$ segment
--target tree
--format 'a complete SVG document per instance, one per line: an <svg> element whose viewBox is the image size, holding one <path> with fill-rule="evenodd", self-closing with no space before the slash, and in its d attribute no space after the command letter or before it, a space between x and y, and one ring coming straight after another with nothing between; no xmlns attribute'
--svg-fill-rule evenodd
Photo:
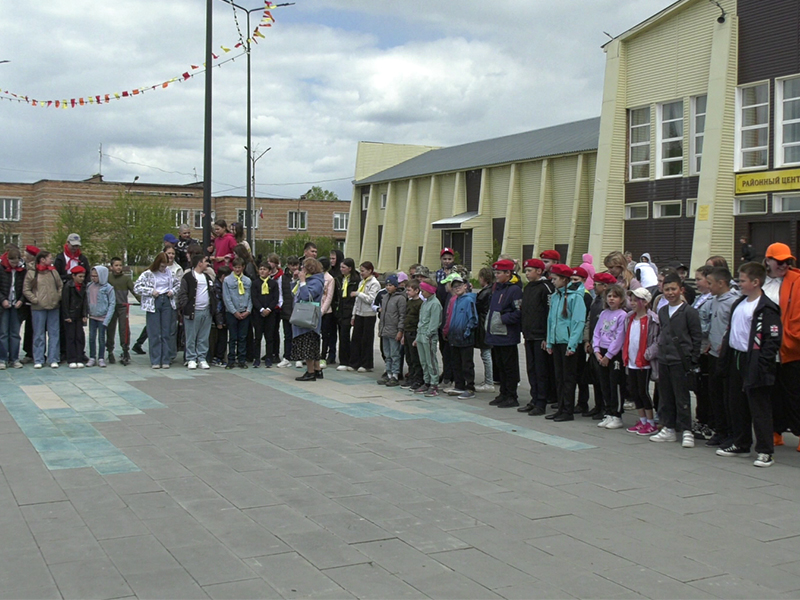
<svg viewBox="0 0 800 600"><path fill-rule="evenodd" d="M169 199L163 196L133 196L125 192L120 192L106 211L106 231L114 233L106 239L106 247L109 256L120 256L130 265L144 265L150 263L163 246L163 235L175 229L175 222Z"/></svg>
<svg viewBox="0 0 800 600"><path fill-rule="evenodd" d="M501 252L501 246L499 241L493 238L492 251L490 252L485 252L486 261L485 261L484 265L491 268L493 264L497 261Z"/></svg>
<svg viewBox="0 0 800 600"><path fill-rule="evenodd" d="M55 230L52 237L48 242L48 249L55 254L61 252L69 234L76 233L81 237L81 252L86 255L91 264L99 263L105 256L104 234L108 231L105 227L104 218L105 209L89 204L83 205L76 203L67 203L62 206L56 219Z"/></svg>
<svg viewBox="0 0 800 600"><path fill-rule="evenodd" d="M336 248L336 239L332 237L326 237L322 236L314 238L307 234L299 233L292 236L285 238L278 251L284 261L290 256L302 257L305 244L310 241L315 243L317 247L317 257L329 256L331 251Z"/></svg>
<svg viewBox="0 0 800 600"><path fill-rule="evenodd" d="M336 201L340 200L337 194L329 190L325 190L319 186L313 186L305 195L306 199L311 200Z"/></svg>

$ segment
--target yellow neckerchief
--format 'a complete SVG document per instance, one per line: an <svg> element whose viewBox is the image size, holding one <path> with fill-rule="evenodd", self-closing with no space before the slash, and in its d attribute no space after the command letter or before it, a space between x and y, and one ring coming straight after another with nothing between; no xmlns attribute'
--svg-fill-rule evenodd
<svg viewBox="0 0 800 600"><path fill-rule="evenodd" d="M343 278L343 287L342 298L346 298L348 296L347 291L348 286L349 284L349 280L350 276L348 275Z"/></svg>
<svg viewBox="0 0 800 600"><path fill-rule="evenodd" d="M269 293L269 285L270 279L269 275L266 279L262 278L262 286L261 291L262 295L268 295Z"/></svg>
<svg viewBox="0 0 800 600"><path fill-rule="evenodd" d="M292 294L295 295L297 295L300 285L300 281L298 279L292 290Z"/></svg>
<svg viewBox="0 0 800 600"><path fill-rule="evenodd" d="M233 274L237 281L239 295L244 295L245 293L245 288L243 282L242 276L234 274L233 272Z"/></svg>
<svg viewBox="0 0 800 600"><path fill-rule="evenodd" d="M367 282L372 279L373 275L368 278L363 280L362 281L357 291L359 293L360 293L364 292Z"/></svg>

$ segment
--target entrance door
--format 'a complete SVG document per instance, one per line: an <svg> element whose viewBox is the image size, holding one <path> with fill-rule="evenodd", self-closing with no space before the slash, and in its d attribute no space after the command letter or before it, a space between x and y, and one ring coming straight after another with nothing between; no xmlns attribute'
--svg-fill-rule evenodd
<svg viewBox="0 0 800 600"><path fill-rule="evenodd" d="M471 271L472 269L472 230L446 230L442 232L443 247L451 247L457 252L460 263Z"/></svg>
<svg viewBox="0 0 800 600"><path fill-rule="evenodd" d="M767 247L772 243L781 242L787 244L791 248L792 244L790 223L785 221L776 221L774 222L764 222L750 223L750 234L751 244L755 253L755 261L761 261L764 259Z"/></svg>

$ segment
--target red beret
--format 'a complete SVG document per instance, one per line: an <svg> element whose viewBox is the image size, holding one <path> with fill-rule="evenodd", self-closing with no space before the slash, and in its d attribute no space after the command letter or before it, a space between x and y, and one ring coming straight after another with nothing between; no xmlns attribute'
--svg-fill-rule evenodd
<svg viewBox="0 0 800 600"><path fill-rule="evenodd" d="M84 273L87 271L86 270L83 266L79 265L74 267L70 270L70 274Z"/></svg>
<svg viewBox="0 0 800 600"><path fill-rule="evenodd" d="M600 283L612 285L617 283L617 279L611 274L607 272L603 272L595 275L593 279L595 283Z"/></svg>
<svg viewBox="0 0 800 600"><path fill-rule="evenodd" d="M553 274L561 276L567 278L571 277L573 273L573 269L566 265L560 264L556 264L551 267L550 272Z"/></svg>
<svg viewBox="0 0 800 600"><path fill-rule="evenodd" d="M573 269L573 275L576 276L586 279L588 278L588 273L585 269L581 267L578 267Z"/></svg>
<svg viewBox="0 0 800 600"><path fill-rule="evenodd" d="M38 254L39 254L40 250L38 247L32 245L28 245L27 247L26 245L25 251L34 256Z"/></svg>
<svg viewBox="0 0 800 600"><path fill-rule="evenodd" d="M559 261L561 260L560 253L555 250L546 250L540 253L540 259L546 259Z"/></svg>
<svg viewBox="0 0 800 600"><path fill-rule="evenodd" d="M543 270L545 269L545 265L542 261L538 259L533 258L525 261L524 268L537 268Z"/></svg>
<svg viewBox="0 0 800 600"><path fill-rule="evenodd" d="M513 271L515 267L514 261L508 259L504 259L496 262L492 265L493 270L509 271Z"/></svg>
<svg viewBox="0 0 800 600"><path fill-rule="evenodd" d="M455 251L452 248L446 247L442 249L440 253L440 257L446 253L448 253L452 255L455 255Z"/></svg>

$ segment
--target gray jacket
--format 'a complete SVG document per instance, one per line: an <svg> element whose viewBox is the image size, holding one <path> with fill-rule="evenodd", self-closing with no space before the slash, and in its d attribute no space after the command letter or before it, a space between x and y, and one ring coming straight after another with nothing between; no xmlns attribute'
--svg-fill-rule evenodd
<svg viewBox="0 0 800 600"><path fill-rule="evenodd" d="M709 353L713 356L719 358L723 339L730 322L732 306L741 294L736 290L732 289L727 292L719 296L713 298L711 304L711 323L709 335L710 348Z"/></svg>
<svg viewBox="0 0 800 600"><path fill-rule="evenodd" d="M386 294L383 299L381 311L381 316L379 328L379 333L380 337L395 337L398 332L404 331L404 324L406 308L406 296L402 291L398 290L391 294Z"/></svg>

